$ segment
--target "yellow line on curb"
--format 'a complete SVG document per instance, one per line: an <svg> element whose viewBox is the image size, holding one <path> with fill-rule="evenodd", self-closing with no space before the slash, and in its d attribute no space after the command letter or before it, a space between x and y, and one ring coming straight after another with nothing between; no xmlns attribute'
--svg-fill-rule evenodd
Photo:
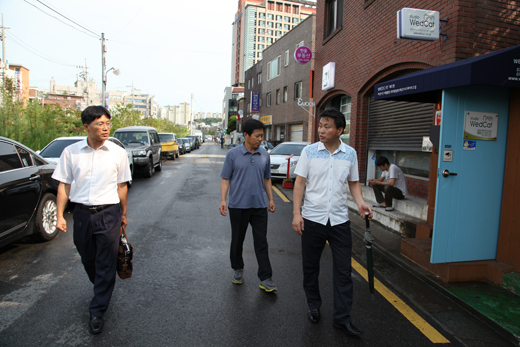
<svg viewBox="0 0 520 347"><path fill-rule="evenodd" d="M279 189L278 189L274 186L272 186L272 188L284 202L291 202L287 197L280 192Z"/></svg>
<svg viewBox="0 0 520 347"><path fill-rule="evenodd" d="M374 277L374 285L376 290L391 304L402 314L432 342L435 343L451 343L449 341L427 322L414 311L392 292L378 280ZM362 266L352 257L352 266L368 283L368 277L367 270Z"/></svg>

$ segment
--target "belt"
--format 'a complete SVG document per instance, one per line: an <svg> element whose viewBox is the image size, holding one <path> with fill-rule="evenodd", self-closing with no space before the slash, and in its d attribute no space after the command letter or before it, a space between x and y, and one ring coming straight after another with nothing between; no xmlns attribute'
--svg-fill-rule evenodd
<svg viewBox="0 0 520 347"><path fill-rule="evenodd" d="M95 206L89 206L81 204L78 204L78 205L81 209L90 211L92 213L96 213L108 208L112 206L117 205L115 204L99 205Z"/></svg>

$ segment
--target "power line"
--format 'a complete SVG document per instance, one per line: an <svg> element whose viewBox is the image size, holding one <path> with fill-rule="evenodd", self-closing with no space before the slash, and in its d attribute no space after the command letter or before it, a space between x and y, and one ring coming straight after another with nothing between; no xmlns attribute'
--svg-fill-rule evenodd
<svg viewBox="0 0 520 347"><path fill-rule="evenodd" d="M26 3L34 7L45 14L72 28L82 33L91 37L98 38L100 37L98 36L94 36L79 29L71 25L64 22L58 18L44 11L38 7L36 5L32 4L26 0L24 0Z"/></svg>
<svg viewBox="0 0 520 347"><path fill-rule="evenodd" d="M115 37L131 23L137 16L138 15L140 14L144 7L148 4L149 0L148 0L134 16L130 21L119 30L113 37Z"/></svg>
<svg viewBox="0 0 520 347"><path fill-rule="evenodd" d="M83 26L67 17L63 15L57 11L52 8L41 1L39 0L35 0L51 10L58 14L64 18L75 24L84 29L90 32L95 35L100 35L93 31Z"/></svg>
<svg viewBox="0 0 520 347"><path fill-rule="evenodd" d="M40 57L54 63L66 66L77 66L75 65L69 64L57 61L47 56L47 57L42 53L33 48L29 45L24 42L11 33L10 35L12 42L23 48Z"/></svg>

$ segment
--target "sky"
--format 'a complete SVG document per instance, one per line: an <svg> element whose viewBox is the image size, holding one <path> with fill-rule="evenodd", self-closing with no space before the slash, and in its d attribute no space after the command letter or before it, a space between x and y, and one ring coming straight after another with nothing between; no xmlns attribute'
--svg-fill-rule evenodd
<svg viewBox="0 0 520 347"><path fill-rule="evenodd" d="M225 87L231 84L231 56L232 24L237 8L238 0L201 0L193 1L159 0L0 0L0 9L6 29L5 52L6 60L11 64L20 64L30 70L30 85L48 89L52 78L60 85L73 86L77 74L84 70L76 67L88 65L89 74L97 83L97 88L101 89L102 74L101 59L101 33L105 34L107 50L107 69L113 67L120 70L120 76L107 73L107 90L119 90L131 93L133 84L134 88L155 96L159 106L176 105L185 102L190 103L192 92L194 112L221 112Z"/></svg>

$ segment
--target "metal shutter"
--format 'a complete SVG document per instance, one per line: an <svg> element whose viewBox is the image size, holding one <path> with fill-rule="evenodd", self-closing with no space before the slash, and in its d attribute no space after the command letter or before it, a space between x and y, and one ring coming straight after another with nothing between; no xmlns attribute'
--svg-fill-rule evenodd
<svg viewBox="0 0 520 347"><path fill-rule="evenodd" d="M290 140L293 141L302 141L303 129L303 124L300 124L296 125L291 125L290 128Z"/></svg>
<svg viewBox="0 0 520 347"><path fill-rule="evenodd" d="M368 148L372 150L401 150L422 151L422 146L423 136L429 136L430 130L430 126L433 122L434 108L434 104L425 103L379 100L375 101L373 95L369 100L368 133Z"/></svg>

